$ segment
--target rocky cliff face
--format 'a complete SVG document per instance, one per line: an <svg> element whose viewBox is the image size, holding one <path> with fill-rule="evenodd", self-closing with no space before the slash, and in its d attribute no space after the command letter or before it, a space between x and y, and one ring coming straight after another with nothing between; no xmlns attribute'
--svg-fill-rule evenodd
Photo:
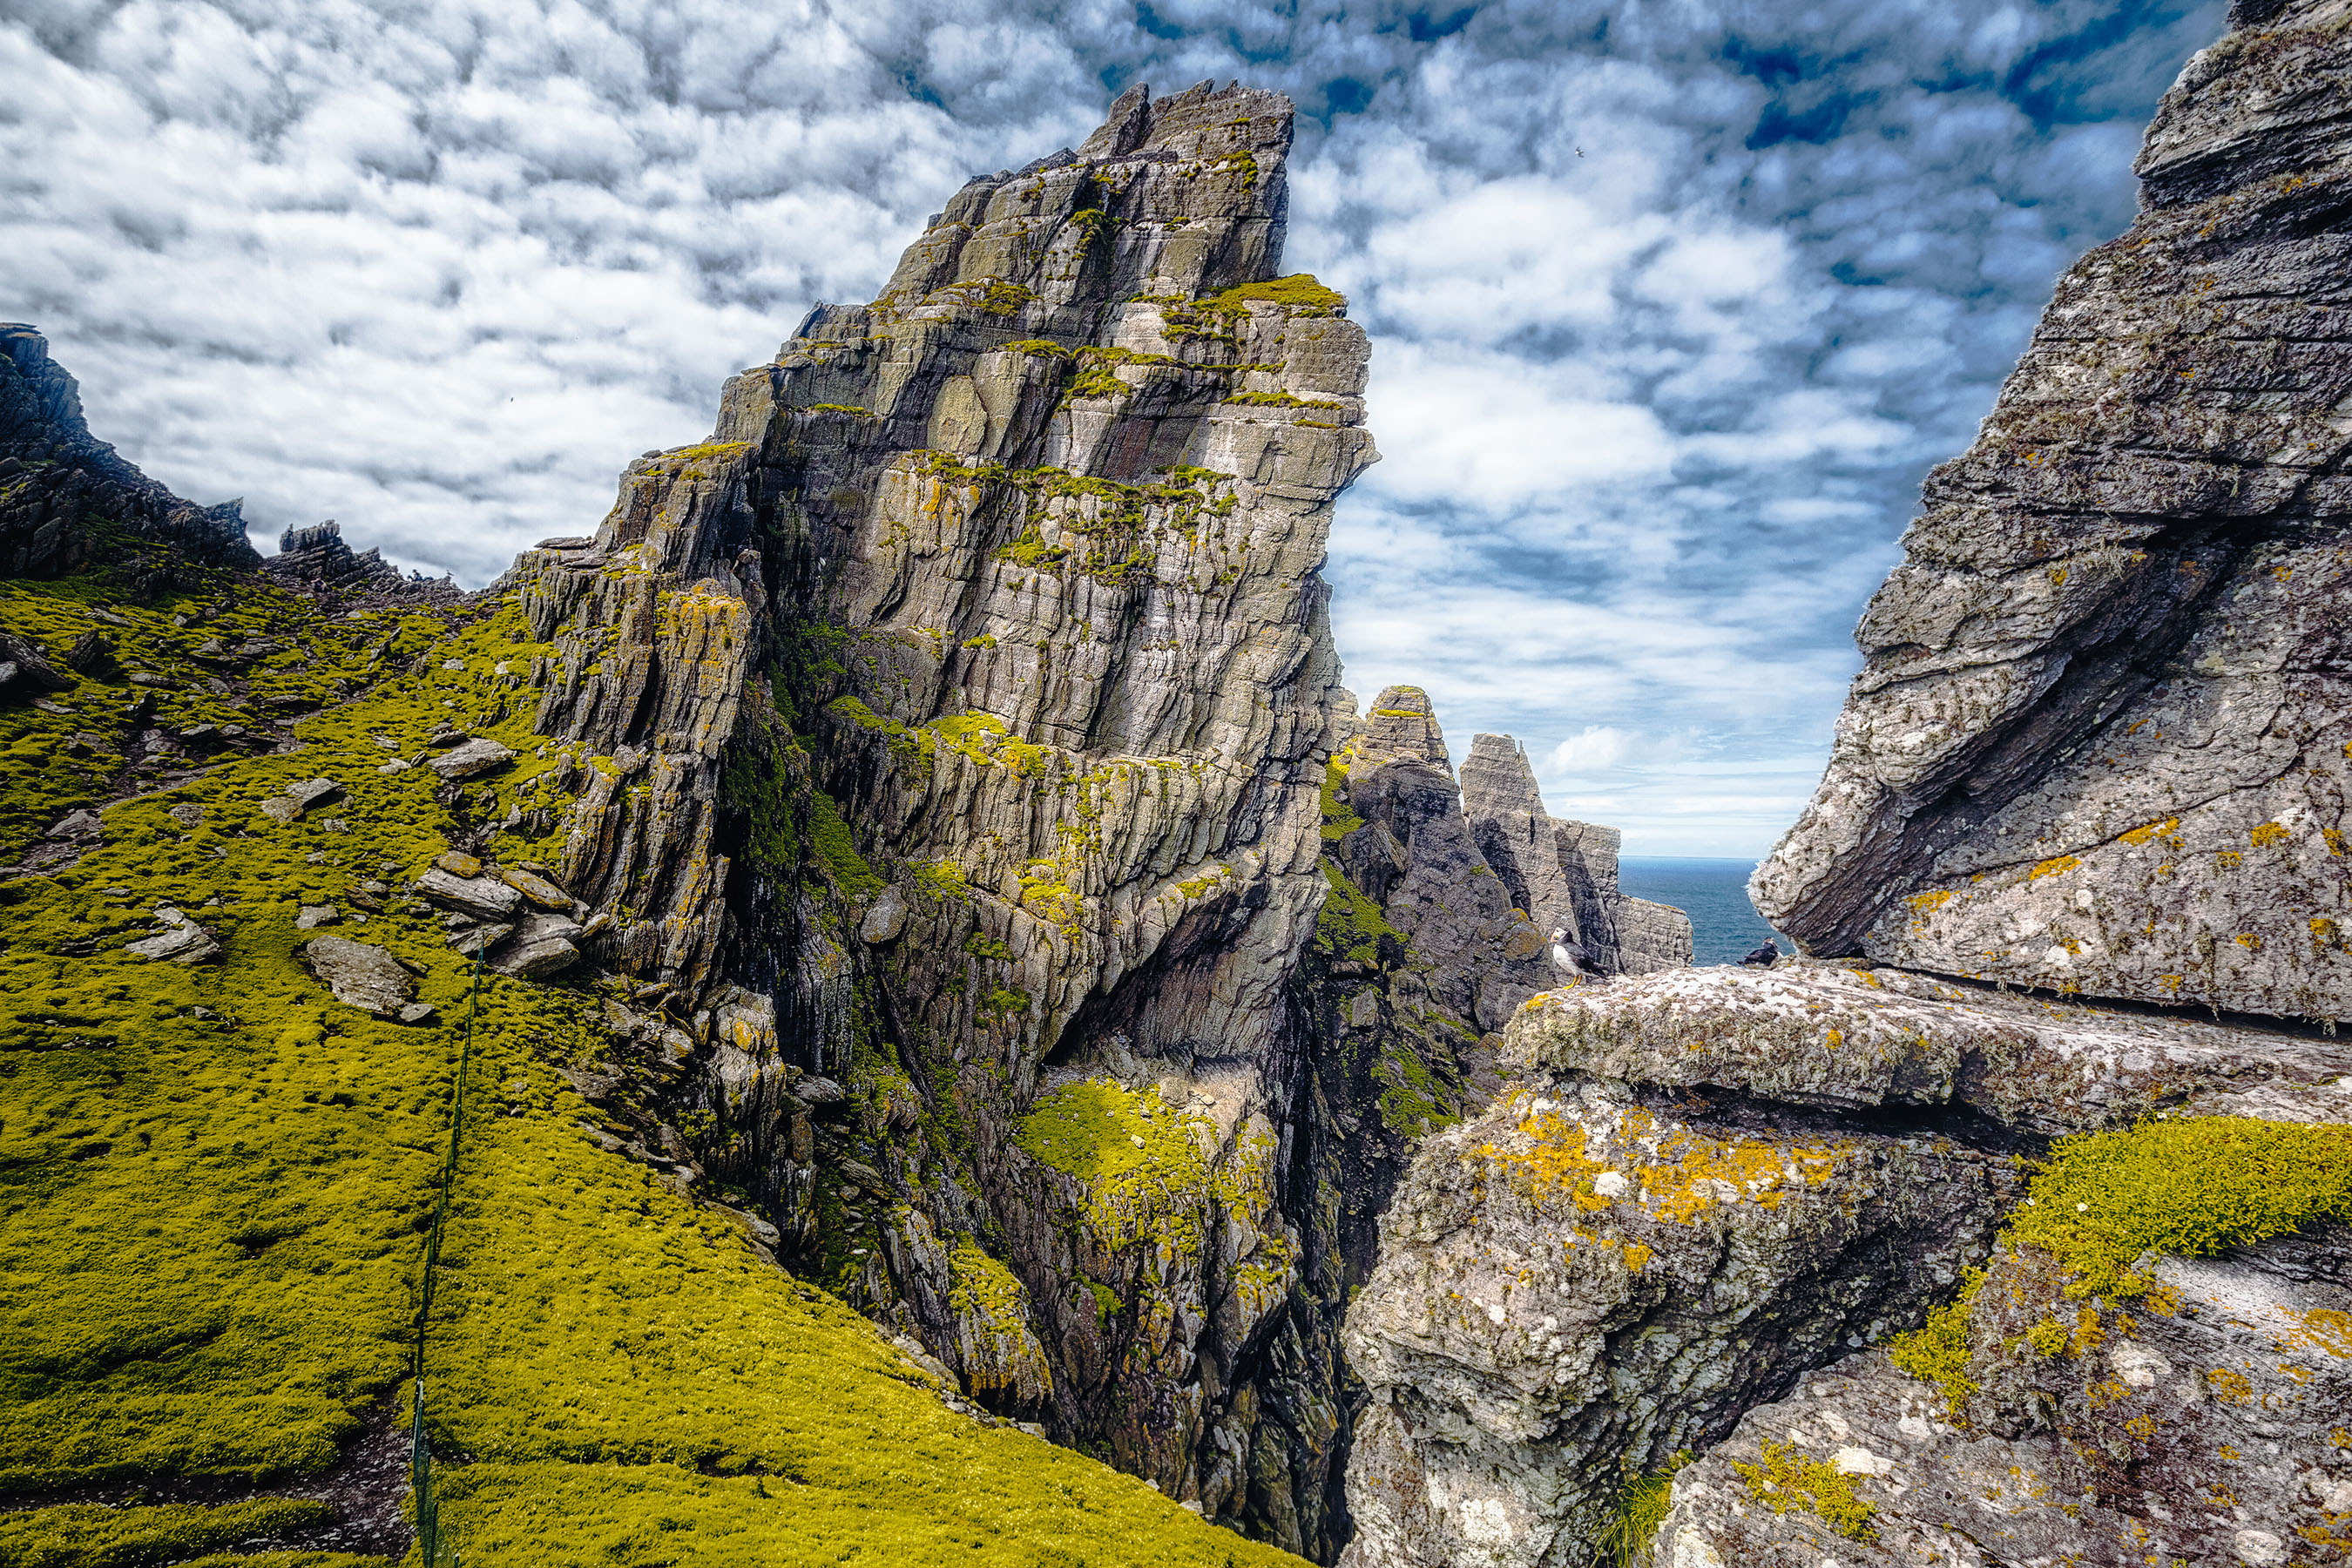
<svg viewBox="0 0 2352 1568"><path fill-rule="evenodd" d="M1362 721L1339 680L1318 574L1333 497L1376 456L1361 423L1366 343L1336 292L1279 270L1291 106L1278 95L1202 87L1155 102L1138 88L1082 147L967 185L934 220L871 305L819 308L771 362L730 379L711 441L634 463L601 530L526 552L505 582L555 653L527 672L551 757L545 818L506 809L592 916L577 941L636 987L615 1026L637 1041L577 1079L629 1128L635 1153L756 1210L782 1259L904 1333L982 1406L1097 1452L1216 1520L1327 1560L1347 1533L1339 1472L1351 1422L1336 1323L1370 1267L1376 1215L1413 1139L1485 1102L1495 1026L1563 973L1625 965L1612 840L1545 817L1521 760L1504 811L1559 925L1545 929L1484 858L1424 697L1394 690Z"/></svg>
<svg viewBox="0 0 2352 1568"><path fill-rule="evenodd" d="M74 380L48 357L47 341L31 325L0 322L0 565L11 576L51 579L103 561L146 592L168 585L169 575L188 566L256 567L260 559L247 542L238 501L201 508L183 500L89 435Z"/></svg>
<svg viewBox="0 0 2352 1568"><path fill-rule="evenodd" d="M2140 159L2144 209L2130 233L2089 253L2065 278L1974 448L1932 473L1901 564L1874 599L1858 633L1865 652L1821 790L1753 883L1759 909L1812 952L2085 993L2317 1018L2352 1015L2342 823L2352 717L2344 687L2352 588L2345 557L2352 353L2341 203L2352 174L2341 109L2352 66L2337 5L2242 7L2237 32L2193 59L2159 110Z"/></svg>
<svg viewBox="0 0 2352 1568"><path fill-rule="evenodd" d="M2344 1015L2345 663L2341 310L2352 151L2342 115L2352 13L2332 3L2240 7L2233 34L2190 63L2148 134L2140 223L2070 273L1974 450L1933 474L1906 557L1862 623L1865 655L1820 793L1752 885L1759 908L1820 955L1766 971L1700 970L1557 988L1518 1007L1503 1034L1499 1100L1419 1146L1382 1227L1377 1268L1347 1316L1343 1343L1370 1395L1349 1473L1352 1565L1585 1564L1596 1552L1694 1568L1781 1564L2326 1563L2352 1550L2345 1219L2352 1215L2352 1050L2306 1021ZM1466 768L1497 868L1527 844L1503 748L1483 745ZM2201 1022L2143 1005L2187 1000L2273 1017ZM1528 877L1528 898L1559 909L1549 880Z"/></svg>

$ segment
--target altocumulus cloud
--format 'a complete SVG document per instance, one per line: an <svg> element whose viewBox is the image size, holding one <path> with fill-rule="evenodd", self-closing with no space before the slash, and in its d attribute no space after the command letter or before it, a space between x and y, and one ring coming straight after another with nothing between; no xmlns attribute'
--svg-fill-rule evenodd
<svg viewBox="0 0 2352 1568"><path fill-rule="evenodd" d="M0 314L39 322L82 383L96 430L186 495L243 494L260 534L330 514L403 563L482 582L534 538L593 526L626 458L704 433L723 375L763 358L813 301L870 298L924 216L968 176L1076 142L1127 82L1238 79L1290 90L1302 108L1290 259L1346 290L1375 341L1372 422L1388 458L1342 502L1328 571L1351 685L1424 684L1462 746L1476 729L1520 735L1558 812L1619 823L1637 852L1755 853L1793 817L1825 752L1861 604L1889 564L1925 468L1966 445L2060 269L2129 222L2138 131L2186 55L2220 31L2220 1L2068 0L1972 9L1919 0L1323 5L1185 0L1042 5L710 0L663 5L14 0L0 28Z"/></svg>

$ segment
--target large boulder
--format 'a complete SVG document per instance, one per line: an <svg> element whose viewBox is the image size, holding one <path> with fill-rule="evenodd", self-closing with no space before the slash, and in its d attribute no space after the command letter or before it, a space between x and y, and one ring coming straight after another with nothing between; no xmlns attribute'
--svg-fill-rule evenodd
<svg viewBox="0 0 2352 1568"><path fill-rule="evenodd" d="M415 977L386 948L333 936L320 936L305 942L300 951L305 964L320 982L327 985L338 1002L381 1016L398 1016L413 1000L415 989Z"/></svg>
<svg viewBox="0 0 2352 1568"><path fill-rule="evenodd" d="M2352 83L2352 43L2336 0L2240 5L2240 31L2192 59L2158 111L2141 157L2142 212L2129 233L2088 253L2066 276L1973 448L1931 473L1901 563L1872 602L1857 633L1866 656L1838 725L1831 763L1811 805L1753 879L1758 908L1812 952L2095 994L2300 1016L2352 1017L2352 883L2344 876L2352 660L2352 482L2338 472L2351 448L2352 339L2340 295L2352 248L2352 148L2340 112Z"/></svg>

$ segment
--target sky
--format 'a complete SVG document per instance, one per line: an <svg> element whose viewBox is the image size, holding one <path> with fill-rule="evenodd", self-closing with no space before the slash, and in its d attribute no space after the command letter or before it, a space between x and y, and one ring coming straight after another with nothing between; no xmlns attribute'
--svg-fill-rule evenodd
<svg viewBox="0 0 2352 1568"><path fill-rule="evenodd" d="M1759 856L1793 822L1824 763L1863 604L1894 563L1926 469L1966 448L2062 270L2132 221L2139 134L2184 59L2221 32L2221 0L2054 0L2051 3L1493 0L1455 6L1083 0L1057 5L930 0L6 0L0 7L0 317L36 323L79 384L94 433L190 500L240 497L265 552L283 527L335 517L355 546L477 586L538 538L592 531L629 458L706 435L725 375L769 357L813 303L870 299L924 222L966 178L1077 143L1129 82L1172 93L1202 79L1286 89L1299 104L1287 263L1343 290L1374 343L1369 420L1385 458L1339 500L1326 571L1348 683L1367 701L1391 682L1427 688L1458 757L1480 730L1520 738L1555 815L1621 826L1629 854Z"/></svg>

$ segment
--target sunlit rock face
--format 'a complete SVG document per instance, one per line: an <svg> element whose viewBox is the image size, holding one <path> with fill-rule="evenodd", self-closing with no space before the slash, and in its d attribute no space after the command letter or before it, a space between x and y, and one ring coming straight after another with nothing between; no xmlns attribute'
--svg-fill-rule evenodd
<svg viewBox="0 0 2352 1568"><path fill-rule="evenodd" d="M2240 6L2231 36L2191 62L2148 132L2141 221L2069 274L1975 448L1933 475L1900 565L1862 623L1865 655L1820 793L1751 884L1759 910L1819 955L1774 965L1578 976L1517 1006L1497 1055L1506 1090L1481 1113L1422 1141L1381 1223L1377 1267L1347 1314L1342 1344L1369 1396L1348 1470L1351 1568L1571 1568L1638 1557L1679 1568L1947 1568L2038 1563L2284 1564L2341 1552L2352 1497L2344 1455L2352 1276L2344 1227L2352 1047L2313 1021L2347 1015L2345 781L2352 742L2347 540L2352 186L2352 9L2330 3ZM1533 910L1573 905L1525 854L1534 838L1510 749L1480 739L1462 783L1487 859ZM2175 1144L2238 1153L2166 1160Z"/></svg>
<svg viewBox="0 0 2352 1568"><path fill-rule="evenodd" d="M1900 564L1870 605L1857 634L1865 652L1818 794L1752 883L1759 909L1811 951L2084 993L2297 1016L2352 1016L2344 814L2352 724L2346 628L2352 627L2351 484L2336 472L2352 444L2352 300L2343 205L2352 168L2340 108L2352 74L2339 5L2330 2L2240 7L2237 31L2191 61L2158 111L2139 160L2143 212L2128 234L2092 251L2066 276L1973 448L1931 474Z"/></svg>

